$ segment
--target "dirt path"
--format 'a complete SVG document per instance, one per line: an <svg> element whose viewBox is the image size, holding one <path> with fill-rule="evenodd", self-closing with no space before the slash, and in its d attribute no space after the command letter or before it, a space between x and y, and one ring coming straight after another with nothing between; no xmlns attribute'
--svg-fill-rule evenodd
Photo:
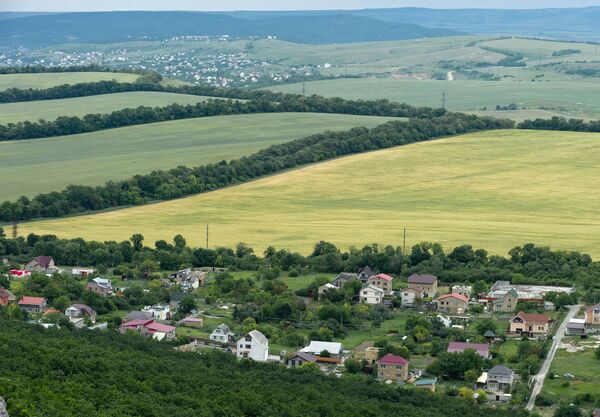
<svg viewBox="0 0 600 417"><path fill-rule="evenodd" d="M567 325L570 319L574 318L581 307L580 305L569 306L569 311L564 320L556 332L555 336L554 336L552 345L546 357L538 374L533 377L533 382L534 384L530 398L526 406L526 410L532 410L535 404L535 400L541 391L543 387L545 379L555 355L558 347L563 337L564 337Z"/></svg>

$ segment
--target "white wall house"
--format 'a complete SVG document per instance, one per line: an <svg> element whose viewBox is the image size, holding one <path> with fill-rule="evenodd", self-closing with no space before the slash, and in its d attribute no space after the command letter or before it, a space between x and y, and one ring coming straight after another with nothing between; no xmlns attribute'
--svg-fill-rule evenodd
<svg viewBox="0 0 600 417"><path fill-rule="evenodd" d="M261 362L265 362L269 359L268 340L259 330L252 330L245 336L238 340L237 345L237 357L240 359L250 359Z"/></svg>
<svg viewBox="0 0 600 417"><path fill-rule="evenodd" d="M401 302L402 302L402 306L410 306L414 305L417 298L422 298L423 294L419 289L413 288L403 288L403 289L398 292L400 292Z"/></svg>
<svg viewBox="0 0 600 417"><path fill-rule="evenodd" d="M368 304L382 304L384 297L384 290L380 288L373 285L369 285L364 287L360 290L360 302Z"/></svg>
<svg viewBox="0 0 600 417"><path fill-rule="evenodd" d="M170 306L168 305L155 305L151 306L147 306L141 311L151 313L155 319L160 320L167 320L170 314Z"/></svg>
<svg viewBox="0 0 600 417"><path fill-rule="evenodd" d="M227 325L223 323L214 329L209 338L212 341L223 343L228 343L233 336L233 334L230 329Z"/></svg>

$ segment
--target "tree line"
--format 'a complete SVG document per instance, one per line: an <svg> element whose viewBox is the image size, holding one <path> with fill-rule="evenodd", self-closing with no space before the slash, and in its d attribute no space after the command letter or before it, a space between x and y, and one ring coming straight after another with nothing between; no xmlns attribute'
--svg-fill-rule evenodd
<svg viewBox="0 0 600 417"><path fill-rule="evenodd" d="M48 73L82 72L98 72L121 73L146 74L151 72L146 70L127 68L119 68L121 69L111 68L95 64L91 64L87 65L55 66L32 65L0 67L0 74L25 74Z"/></svg>
<svg viewBox="0 0 600 417"><path fill-rule="evenodd" d="M517 127L520 129L545 130L564 131L587 132L600 132L600 120L596 120L585 122L580 119L567 119L563 117L555 116L549 119L540 119L540 118L533 120L529 119L519 123Z"/></svg>
<svg viewBox="0 0 600 417"><path fill-rule="evenodd" d="M449 114L430 119L411 119L407 121L392 121L371 129L357 128L341 132L326 132L278 145L273 145L252 155L233 160L191 168L182 166L166 171L154 171L150 174L140 175L121 181L110 181L102 186L71 185L62 191L40 194L31 199L24 196L13 202L5 201L0 206L0 221L7 222L57 217L129 205L139 205L158 200L168 200L214 190L303 165L327 160L346 155L387 148L444 137L485 130L508 128L512 126L512 122L463 114Z"/></svg>

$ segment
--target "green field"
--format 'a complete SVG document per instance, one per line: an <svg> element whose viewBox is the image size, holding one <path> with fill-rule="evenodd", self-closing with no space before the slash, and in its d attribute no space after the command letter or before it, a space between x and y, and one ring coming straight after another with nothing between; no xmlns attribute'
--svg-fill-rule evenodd
<svg viewBox="0 0 600 417"><path fill-rule="evenodd" d="M565 249L578 249L600 257L600 195L596 191L596 180L600 174L600 134L559 132L504 130L461 136L346 157L214 192L168 202L93 215L22 224L21 233L50 233L62 236L102 240L125 239L134 233L143 233L150 243L182 233L192 245L204 244L203 224L211 224L210 246L231 245L243 241L260 252L269 245L308 253L317 240L327 240L344 247L375 242L398 245L402 243L403 228L407 227L407 242L409 246L422 241L442 242L447 248L467 242L497 254L504 254L512 247L529 242Z"/></svg>
<svg viewBox="0 0 600 417"><path fill-rule="evenodd" d="M42 119L49 121L53 120L60 116L82 116L93 113L107 113L126 108L133 108L141 106L161 107L176 103L184 105L191 104L206 100L207 97L182 94L157 92L127 92L65 99L36 101L30 102L6 103L0 104L0 124L14 123L21 121L35 121Z"/></svg>
<svg viewBox="0 0 600 417"><path fill-rule="evenodd" d="M595 357L592 349L587 349L583 352L569 353L565 350L559 349L549 371L559 376L554 379L546 378L543 390L543 394L556 401L561 400L572 401L576 395L586 393L597 394L600 381L600 374L598 370L600 366L600 361ZM575 379L566 384L563 376L567 373L574 375Z"/></svg>
<svg viewBox="0 0 600 417"><path fill-rule="evenodd" d="M157 123L127 127L77 135L31 140L0 142L0 176L2 183L0 190L0 200L13 199L21 195L34 196L38 193L59 190L70 184L94 185L139 174L147 173L155 169L170 169L181 165L194 166L231 159L250 154L275 143L280 143L329 130L345 130L358 126L372 127L385 122L387 118L330 114L294 113L276 113L209 117Z"/></svg>
<svg viewBox="0 0 600 417"><path fill-rule="evenodd" d="M600 83L586 80L570 81L535 82L527 81L487 81L465 80L448 81L426 80L365 79L343 79L309 82L305 84L306 94L317 94L331 97L336 96L352 99L375 99L386 98L393 101L403 102L419 106L441 107L443 92L446 96L446 107L451 110L476 111L484 109L493 110L499 105L517 104L528 109L517 112L493 112L497 115L521 119L529 117L546 117L556 114L580 118L600 118ZM302 93L302 84L290 84L271 88L277 92ZM540 114L539 110L551 110L544 114Z"/></svg>
<svg viewBox="0 0 600 417"><path fill-rule="evenodd" d="M66 72L62 73L50 73L28 74L4 74L0 75L0 91L12 88L28 89L47 88L64 84L74 84L86 82L93 82L109 80L115 80L121 82L134 82L139 76L138 74L101 72Z"/></svg>

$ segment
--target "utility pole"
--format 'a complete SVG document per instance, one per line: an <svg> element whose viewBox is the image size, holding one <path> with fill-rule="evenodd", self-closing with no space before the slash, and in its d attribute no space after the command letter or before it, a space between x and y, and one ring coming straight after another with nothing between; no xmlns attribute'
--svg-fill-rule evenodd
<svg viewBox="0 0 600 417"><path fill-rule="evenodd" d="M209 245L209 226L207 223L206 228L206 248L208 251Z"/></svg>
<svg viewBox="0 0 600 417"><path fill-rule="evenodd" d="M441 103L442 101L442 108L445 109L446 107L446 95L445 91L443 91L442 96Z"/></svg>
<svg viewBox="0 0 600 417"><path fill-rule="evenodd" d="M302 95L305 96L306 94L306 85L304 84L306 84L303 80L302 87Z"/></svg>

